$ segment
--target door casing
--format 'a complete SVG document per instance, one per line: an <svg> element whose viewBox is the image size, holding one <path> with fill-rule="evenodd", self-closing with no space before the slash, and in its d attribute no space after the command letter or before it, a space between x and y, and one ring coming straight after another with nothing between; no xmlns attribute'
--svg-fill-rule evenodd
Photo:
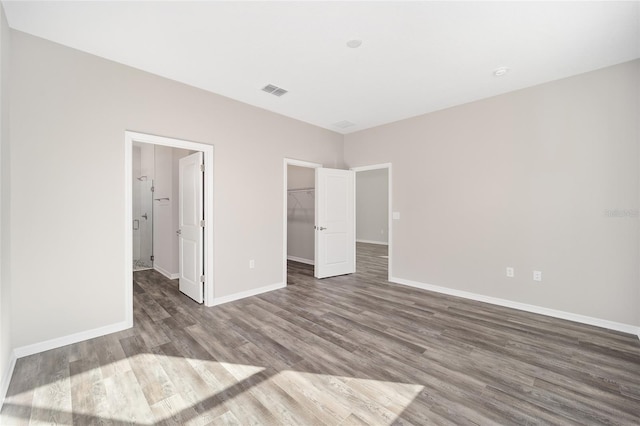
<svg viewBox="0 0 640 426"><path fill-rule="evenodd" d="M204 306L213 306L215 291L214 268L214 236L213 217L214 195L213 187L214 183L214 146L207 144L125 130L124 157L125 161L124 216L124 235L125 239L124 262L124 290L126 322L128 327L133 326L133 276L132 257L133 253L132 240L132 159L133 142L138 142L203 152L205 168L204 175L205 182L204 193L205 222L204 245L205 258L204 265L205 282L204 287Z"/></svg>

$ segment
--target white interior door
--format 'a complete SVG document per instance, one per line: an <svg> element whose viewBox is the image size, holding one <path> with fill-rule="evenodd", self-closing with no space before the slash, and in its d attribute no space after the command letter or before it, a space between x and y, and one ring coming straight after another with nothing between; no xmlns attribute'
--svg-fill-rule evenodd
<svg viewBox="0 0 640 426"><path fill-rule="evenodd" d="M315 241L315 270L314 274L316 278L323 278L351 273L355 273L355 172L347 170L316 168Z"/></svg>
<svg viewBox="0 0 640 426"><path fill-rule="evenodd" d="M201 279L203 275L203 192L203 173L202 169L203 159L203 152L197 152L179 160L179 228L178 232L179 242L179 288L181 292L190 297L199 303L203 303L203 283Z"/></svg>

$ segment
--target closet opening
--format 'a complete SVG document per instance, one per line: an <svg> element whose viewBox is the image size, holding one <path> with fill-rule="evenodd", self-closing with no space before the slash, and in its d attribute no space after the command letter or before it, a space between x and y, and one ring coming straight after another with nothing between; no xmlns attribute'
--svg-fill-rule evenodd
<svg viewBox="0 0 640 426"><path fill-rule="evenodd" d="M287 268L295 268L307 270L313 277L313 269L315 254L315 174L315 168L322 166L320 164L290 159L285 159L284 168L285 192L284 197L285 221L283 225L284 231L284 251L283 256L284 260L283 275L284 282L287 283Z"/></svg>

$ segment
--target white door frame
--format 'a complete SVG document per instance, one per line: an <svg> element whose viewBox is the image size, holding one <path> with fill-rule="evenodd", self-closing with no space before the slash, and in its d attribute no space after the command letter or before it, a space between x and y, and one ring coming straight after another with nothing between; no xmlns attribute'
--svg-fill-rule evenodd
<svg viewBox="0 0 640 426"><path fill-rule="evenodd" d="M205 256L204 263L204 273L205 277L204 290L204 306L213 306L215 290L214 281L213 206L213 179L214 149L212 145L153 135L129 131L125 131L124 155L125 161L125 200L124 225L125 247L124 260L125 270L125 298L126 320L128 327L133 326L133 276L132 253L132 188L133 182L132 171L133 143L138 142L159 145L203 152L205 168L204 175L205 182L204 193L205 222L204 249Z"/></svg>
<svg viewBox="0 0 640 426"><path fill-rule="evenodd" d="M388 274L387 281L392 277L392 265L393 253L392 244L393 240L392 235L392 189L392 163L382 163L373 165L349 168L356 173L356 181L357 179L357 172L381 169L388 169ZM356 192L356 201L357 199L357 190Z"/></svg>
<svg viewBox="0 0 640 426"><path fill-rule="evenodd" d="M287 242L288 208L287 204L288 200L288 166L297 166L315 169L316 168L322 167L322 164L288 158L284 158L283 175L284 175L283 200L283 282L286 287L287 283ZM314 243L314 251L315 249L315 241ZM315 237L315 230L314 232L314 239Z"/></svg>

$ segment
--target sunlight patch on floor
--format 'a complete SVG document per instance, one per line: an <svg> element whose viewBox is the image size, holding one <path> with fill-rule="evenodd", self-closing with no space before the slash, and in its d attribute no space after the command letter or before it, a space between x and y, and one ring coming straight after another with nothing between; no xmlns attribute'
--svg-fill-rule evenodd
<svg viewBox="0 0 640 426"><path fill-rule="evenodd" d="M6 397L5 403L16 407L32 405L33 409L30 419L4 414L0 419L0 424L47 424L72 425L74 414L89 423L99 423L103 421L132 422L136 425L152 425L164 419L168 419L187 410L191 411L194 405L225 391L242 381L264 370L264 367L145 353L80 372L70 376L65 370L51 382ZM181 374L189 374L183 370L186 362L193 367L195 373L203 377L210 392L195 392ZM183 424L208 424L213 418L205 414L190 419ZM154 392L158 402L150 405L151 396ZM222 378L224 369L227 380ZM75 399L72 407L72 393ZM167 394L158 396L158 392Z"/></svg>
<svg viewBox="0 0 640 426"><path fill-rule="evenodd" d="M290 370L277 371L266 367L145 353L81 372L69 377L65 372L51 382L8 397L5 402L17 408L30 405L34 408L29 419L20 418L19 413L14 417L3 416L3 424L19 423L36 424L44 423L73 424L73 416L86 423L130 422L136 425L150 425L165 421L193 425L207 424L211 422L232 420L234 409L248 407L257 400L281 423L300 422L295 416L296 410L302 410L323 423L338 424L353 416L373 424L391 424L424 388L419 385ZM189 378L190 375L198 375L204 383L198 389ZM207 407L207 412L202 412L203 405Z"/></svg>
<svg viewBox="0 0 640 426"><path fill-rule="evenodd" d="M314 414L318 416L321 421L328 423L335 423L342 422L352 414L371 424L390 424L394 422L402 411L411 404L414 399L424 388L420 385L403 383L389 382L378 380L310 373L290 370L280 372L270 380L284 389L293 396L300 394L315 408Z"/></svg>

